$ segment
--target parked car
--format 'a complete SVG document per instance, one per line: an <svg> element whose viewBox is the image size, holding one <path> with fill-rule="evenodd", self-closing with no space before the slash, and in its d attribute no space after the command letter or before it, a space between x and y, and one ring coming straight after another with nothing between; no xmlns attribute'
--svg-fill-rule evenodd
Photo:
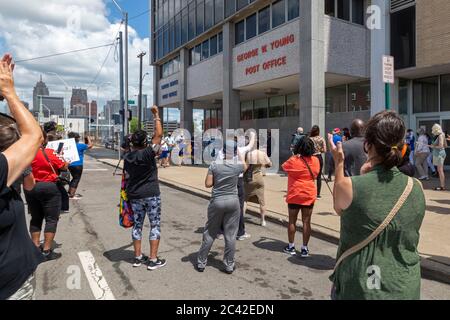
<svg viewBox="0 0 450 320"><path fill-rule="evenodd" d="M105 141L105 148L110 149L116 150L115 149L117 148L117 144L115 140L113 139L109 139Z"/></svg>

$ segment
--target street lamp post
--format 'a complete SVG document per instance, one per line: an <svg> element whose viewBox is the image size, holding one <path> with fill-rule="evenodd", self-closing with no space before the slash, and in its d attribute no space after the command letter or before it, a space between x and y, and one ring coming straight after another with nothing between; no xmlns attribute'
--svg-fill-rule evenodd
<svg viewBox="0 0 450 320"><path fill-rule="evenodd" d="M104 82L96 86L97 90L97 113L96 111L97 117L96 135L96 139L98 142L99 136L99 115L98 111L99 105L99 89L104 85L111 85L111 82Z"/></svg>
<svg viewBox="0 0 450 320"><path fill-rule="evenodd" d="M68 95L69 86L67 83L58 73L54 72L47 72L47 74L52 75L53 75L59 78L64 85L65 87L65 94L64 101L68 103L67 97ZM67 121L68 115L67 106L65 106L64 109L64 132L66 136L67 134Z"/></svg>
<svg viewBox="0 0 450 320"><path fill-rule="evenodd" d="M125 102L124 109L124 135L127 135L129 130L128 119L127 114L128 116L128 97L129 99L128 92L128 12L125 12L118 4L115 0L112 0L113 2L123 15L123 19L125 24L125 66L125 99L124 104Z"/></svg>

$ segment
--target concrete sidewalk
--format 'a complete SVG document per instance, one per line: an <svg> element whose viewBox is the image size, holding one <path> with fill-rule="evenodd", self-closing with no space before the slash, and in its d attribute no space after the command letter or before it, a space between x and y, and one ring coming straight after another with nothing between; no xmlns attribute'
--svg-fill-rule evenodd
<svg viewBox="0 0 450 320"><path fill-rule="evenodd" d="M425 193L427 201L427 210L421 231L421 238L419 246L419 252L422 258L422 268L424 277L450 283L450 192L438 192L426 189L432 185L425 185ZM207 169L203 167L190 166L159 168L159 178L162 183L177 189L206 198L210 197L210 190L204 187L204 181ZM328 240L337 243L339 239L340 219L334 212L332 205L332 196L325 183L322 185L322 198L316 202L312 219L312 226L314 235ZM268 219L279 223L286 224L288 219L287 208L285 197L287 189L287 177L279 175L267 175L265 179L265 190ZM254 204L248 204L247 214L259 215L259 206ZM113 166L117 165L117 159L98 159L103 163ZM301 228L301 220L298 224ZM433 181L429 184L437 182Z"/></svg>

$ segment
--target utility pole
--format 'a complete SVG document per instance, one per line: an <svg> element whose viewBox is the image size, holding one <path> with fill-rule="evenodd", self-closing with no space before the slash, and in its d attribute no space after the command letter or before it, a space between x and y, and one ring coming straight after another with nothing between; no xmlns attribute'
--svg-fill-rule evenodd
<svg viewBox="0 0 450 320"><path fill-rule="evenodd" d="M128 101L129 97L128 88L128 12L124 12L125 26L125 113L128 114ZM127 136L129 132L129 128L128 117L129 116L125 117L125 130ZM124 139L121 140L124 141Z"/></svg>
<svg viewBox="0 0 450 320"><path fill-rule="evenodd" d="M124 141L124 136L128 133L125 133L127 129L126 123L127 119L127 113L125 108L124 95L124 80L123 73L124 75L123 64L123 45L122 32L119 32L119 60L120 70L119 74L120 78L120 102L122 126L121 140Z"/></svg>
<svg viewBox="0 0 450 320"><path fill-rule="evenodd" d="M139 82L139 86L138 105L138 129L141 130L142 128L142 90L143 74L142 76L143 70L143 57L147 54L144 52L142 52L137 56L140 60L140 65Z"/></svg>

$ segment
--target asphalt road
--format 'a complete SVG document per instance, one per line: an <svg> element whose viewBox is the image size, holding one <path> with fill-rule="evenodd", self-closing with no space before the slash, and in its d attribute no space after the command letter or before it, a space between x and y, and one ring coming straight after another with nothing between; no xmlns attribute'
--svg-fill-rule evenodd
<svg viewBox="0 0 450 320"><path fill-rule="evenodd" d="M114 168L100 163L90 157L86 157L85 169L79 191L85 198L71 202L70 214L62 214L56 237L56 251L63 254L61 259L42 264L37 270L37 299L95 299L103 296L118 299L234 299L329 299L330 283L328 279L334 264L336 245L314 238L310 242L311 257L306 259L288 256L281 252L286 240L286 231L284 227L269 223L265 229L257 225L258 220L250 216L247 221L247 230L253 236L249 239L237 243L237 269L232 276L222 272L223 241L218 240L214 243L207 268L204 273L198 273L194 267L206 218L207 201L203 199L162 186L163 211L162 216L162 238L159 255L167 260L167 267L154 271L149 271L143 266L139 268L132 268L133 253L130 230L123 229L118 224L118 191L121 177L112 175ZM450 299L450 286L429 280L422 280L422 299ZM149 251L148 242L143 242L145 253ZM148 222L144 231L144 238L148 237ZM297 243L301 242L301 235L297 234Z"/></svg>

